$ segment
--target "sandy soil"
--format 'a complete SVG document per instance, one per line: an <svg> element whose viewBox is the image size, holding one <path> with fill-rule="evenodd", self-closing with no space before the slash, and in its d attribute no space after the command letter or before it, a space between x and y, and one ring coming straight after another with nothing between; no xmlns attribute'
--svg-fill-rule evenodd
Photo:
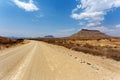
<svg viewBox="0 0 120 80"><path fill-rule="evenodd" d="M73 51L63 47L49 44L42 42L35 41L31 41L30 43L19 46L5 50L0 51L0 80L120 80L120 62L114 61L115 60L107 59L102 57L92 56L88 54L83 54L85 53Z"/></svg>

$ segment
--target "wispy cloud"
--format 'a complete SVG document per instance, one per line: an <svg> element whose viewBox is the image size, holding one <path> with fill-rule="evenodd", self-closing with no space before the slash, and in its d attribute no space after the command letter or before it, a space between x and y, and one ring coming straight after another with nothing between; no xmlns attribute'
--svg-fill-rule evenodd
<svg viewBox="0 0 120 80"><path fill-rule="evenodd" d="M111 9L120 7L120 0L75 0L79 2L77 3L79 3L75 9L73 9L71 17L74 19L79 20L83 20L87 22L86 26L87 25L88 27L92 27L91 26L93 27L96 26L101 25L101 23L104 19L104 17Z"/></svg>
<svg viewBox="0 0 120 80"><path fill-rule="evenodd" d="M74 28L71 28L67 29L61 29L57 30L55 33L52 34L60 37L63 37L68 36L76 32L77 30Z"/></svg>
<svg viewBox="0 0 120 80"><path fill-rule="evenodd" d="M120 24L119 24L115 26L117 27L115 28L120 28Z"/></svg>
<svg viewBox="0 0 120 80"><path fill-rule="evenodd" d="M36 17L37 18L41 18L45 16L46 15L41 14L37 14Z"/></svg>
<svg viewBox="0 0 120 80"><path fill-rule="evenodd" d="M70 28L72 29L66 29L58 30L59 33L67 33L75 31L75 28Z"/></svg>
<svg viewBox="0 0 120 80"><path fill-rule="evenodd" d="M26 11L36 11L40 9L33 3L33 0L29 0L29 2L26 2L28 3L18 0L12 0L18 7L25 10Z"/></svg>

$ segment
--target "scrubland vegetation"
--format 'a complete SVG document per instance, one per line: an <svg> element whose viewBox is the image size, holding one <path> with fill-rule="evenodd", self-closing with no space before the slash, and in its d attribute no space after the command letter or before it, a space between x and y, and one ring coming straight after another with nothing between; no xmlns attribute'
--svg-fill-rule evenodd
<svg viewBox="0 0 120 80"><path fill-rule="evenodd" d="M42 41L53 44L63 46L70 49L86 53L87 54L91 54L97 56L103 56L109 58L111 58L115 60L120 61L120 45L116 44L114 44L118 41L118 43L120 43L119 40L114 41L113 40L105 39L101 40L103 39L99 40L84 40L70 39L55 38L46 38L48 39L44 38L39 39L41 38L37 39L34 40Z"/></svg>
<svg viewBox="0 0 120 80"><path fill-rule="evenodd" d="M8 48L12 46L16 45L23 42L25 40L23 39L13 39L15 40L9 39L1 39L0 42L0 50L3 49Z"/></svg>

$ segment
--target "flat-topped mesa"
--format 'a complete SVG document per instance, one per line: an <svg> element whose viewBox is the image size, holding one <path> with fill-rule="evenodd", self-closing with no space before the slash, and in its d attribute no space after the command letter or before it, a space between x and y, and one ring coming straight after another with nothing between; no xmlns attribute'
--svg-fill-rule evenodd
<svg viewBox="0 0 120 80"><path fill-rule="evenodd" d="M101 32L98 30L93 30L83 29L80 31L87 31L90 32L88 31L93 32Z"/></svg>
<svg viewBox="0 0 120 80"><path fill-rule="evenodd" d="M101 39L110 38L110 36L106 35L106 34L101 32L98 30L94 30L82 29L82 30L76 33L69 37L69 38L78 39Z"/></svg>

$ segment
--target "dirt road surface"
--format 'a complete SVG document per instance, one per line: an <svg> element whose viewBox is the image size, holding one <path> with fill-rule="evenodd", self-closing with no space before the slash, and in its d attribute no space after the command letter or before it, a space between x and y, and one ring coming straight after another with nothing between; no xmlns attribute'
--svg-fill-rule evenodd
<svg viewBox="0 0 120 80"><path fill-rule="evenodd" d="M120 62L119 62L112 60L95 56L90 56L92 55L81 53L83 52L78 52L67 49L63 47L36 41L29 41L31 42L17 47L11 48L4 50L0 51L0 80L120 80Z"/></svg>

